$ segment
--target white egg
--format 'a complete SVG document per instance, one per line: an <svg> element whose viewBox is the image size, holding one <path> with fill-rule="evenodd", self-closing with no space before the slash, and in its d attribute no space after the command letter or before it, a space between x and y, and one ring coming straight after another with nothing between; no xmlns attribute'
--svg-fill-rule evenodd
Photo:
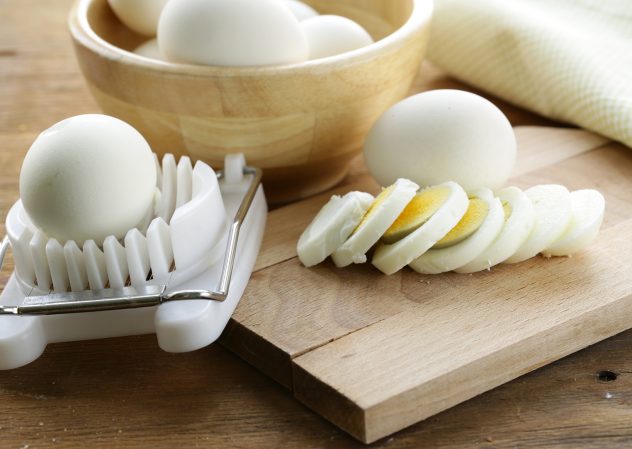
<svg viewBox="0 0 632 449"><path fill-rule="evenodd" d="M344 243L358 225L374 199L371 194L353 191L341 196L333 196L323 207L301 235L297 245L297 253L300 261L307 267L313 266L323 261Z"/></svg>
<svg viewBox="0 0 632 449"><path fill-rule="evenodd" d="M303 2L296 0L282 0L285 6L288 7L298 20L301 21L313 17L320 15L315 9L308 5Z"/></svg>
<svg viewBox="0 0 632 449"><path fill-rule="evenodd" d="M588 246L596 237L603 221L605 209L605 199L601 193L592 189L585 189L571 192L570 197L571 201L572 217L570 225L562 236L550 246L543 251L543 255L548 257L553 256L570 256Z"/></svg>
<svg viewBox="0 0 632 449"><path fill-rule="evenodd" d="M150 39L137 47L133 52L137 55L152 59L160 60L164 60L160 52L158 45L157 39Z"/></svg>
<svg viewBox="0 0 632 449"><path fill-rule="evenodd" d="M100 245L109 234L119 238L139 223L152 207L156 181L156 172L154 159L151 149L141 134L125 122L110 116L91 114L76 116L59 122L40 134L30 148L24 160L20 175L20 194L25 210L35 225L50 237L56 238L61 243L72 239L80 245L86 240L93 239Z"/></svg>
<svg viewBox="0 0 632 449"><path fill-rule="evenodd" d="M440 185L427 188L417 194L385 234L382 240L390 240L391 235L396 240L393 244L383 243L378 244L371 263L385 274L393 274L420 256L446 235L451 229L455 227L468 208L469 199L466 193L457 183L449 182Z"/></svg>
<svg viewBox="0 0 632 449"><path fill-rule="evenodd" d="M309 49L309 59L317 59L340 54L355 50L369 45L374 42L371 36L362 26L350 19L344 17L332 15L321 15L301 21L301 28L306 37ZM394 179L388 183L382 185L388 185L395 181Z"/></svg>
<svg viewBox="0 0 632 449"><path fill-rule="evenodd" d="M454 270L460 273L471 273L491 268L509 258L522 246L532 231L534 223L534 211L532 202L523 191L515 187L508 187L499 191L497 195L503 204L505 211L505 221L500 233L490 246L469 263Z"/></svg>
<svg viewBox="0 0 632 449"><path fill-rule="evenodd" d="M502 205L499 199L494 197L493 192L485 187L473 192L468 210L458 225L449 232L455 233L450 241L441 246L442 241L410 263L410 267L419 273L428 274L436 274L454 270L468 263L484 251L494 240L500 232L504 223L504 213ZM462 232L474 221L481 220L471 234ZM486 211L481 216L480 211ZM469 217L471 210L474 213Z"/></svg>
<svg viewBox="0 0 632 449"><path fill-rule="evenodd" d="M364 150L365 160L370 172L377 181L385 185L400 177L410 179L422 186L436 185L448 181L458 182L467 192L486 186L494 191L502 186L510 176L516 161L516 142L514 132L508 120L496 106L481 96L458 90L433 90L407 98L386 111L375 124L366 138Z"/></svg>
<svg viewBox="0 0 632 449"><path fill-rule="evenodd" d="M523 244L505 263L518 263L533 257L546 249L559 239L569 226L572 216L571 201L570 194L566 187L559 185L539 185L524 191L533 204L534 214L534 225L532 231L527 239Z"/></svg>
<svg viewBox="0 0 632 449"><path fill-rule="evenodd" d="M298 63L306 60L308 56L307 42L298 21L291 11L278 0L176 0L168 3L162 13L158 27L158 41L161 53L170 61L176 62L222 66L259 66Z"/></svg>
<svg viewBox="0 0 632 449"><path fill-rule="evenodd" d="M343 267L355 263L363 263L367 261L366 254L369 250L381 237L396 219L415 195L418 186L411 181L404 179L397 179L395 183L386 188L376 197L359 224L348 239L332 254L332 258L337 267Z"/></svg>
<svg viewBox="0 0 632 449"><path fill-rule="evenodd" d="M108 0L109 5L122 23L137 33L148 36L155 36L157 31L158 22L162 11L168 0Z"/></svg>

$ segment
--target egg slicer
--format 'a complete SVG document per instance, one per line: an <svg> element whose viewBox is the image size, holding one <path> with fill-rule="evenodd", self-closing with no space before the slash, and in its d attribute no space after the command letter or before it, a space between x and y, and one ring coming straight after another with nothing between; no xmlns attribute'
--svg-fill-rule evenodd
<svg viewBox="0 0 632 449"><path fill-rule="evenodd" d="M203 162L197 162L193 169L189 158L183 156L177 164L173 155L165 155L161 167L156 158L158 177L154 206L142 224L128 232L122 240L109 235L101 245L89 239L80 248L74 240L61 245L57 240L48 238L32 224L19 199L10 209L6 222L6 235L0 245L0 269L10 247L13 254L15 269L0 296L0 369L13 369L31 362L41 355L48 343L155 333L160 347L167 352L185 352L195 350L214 342L221 334L241 297L251 274L262 240L267 212L267 206L261 184L261 169L246 166L243 155L227 155L223 170L216 172Z"/></svg>

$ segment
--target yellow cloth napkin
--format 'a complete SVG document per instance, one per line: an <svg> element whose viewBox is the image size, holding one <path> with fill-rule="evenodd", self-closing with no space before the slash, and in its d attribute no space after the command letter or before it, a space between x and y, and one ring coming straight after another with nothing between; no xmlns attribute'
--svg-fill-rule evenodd
<svg viewBox="0 0 632 449"><path fill-rule="evenodd" d="M453 76L513 103L554 119L576 124L632 146L632 0L436 0L429 54L430 60Z"/></svg>

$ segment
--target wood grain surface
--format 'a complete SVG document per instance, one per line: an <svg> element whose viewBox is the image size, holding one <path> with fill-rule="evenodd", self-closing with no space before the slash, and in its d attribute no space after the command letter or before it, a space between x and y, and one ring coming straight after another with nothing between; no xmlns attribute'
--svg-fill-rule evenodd
<svg viewBox="0 0 632 449"><path fill-rule="evenodd" d="M19 370L0 372L1 448L14 448L203 447L241 448L282 447L339 448L364 447L295 400L290 392L218 345L192 353L173 355L160 351L153 336L145 336L51 345L39 360ZM626 332L526 375L376 443L374 447L397 448L626 448L632 446L632 408L632 331ZM99 111L78 72L66 26L66 16L72 0L49 0L44 7L41 0L0 0L0 209L2 217L18 196L18 175L23 156L39 131L70 115ZM443 87L470 89L427 65L416 83L415 91ZM548 125L548 121L494 99L517 125ZM628 201L631 193L622 186L614 203ZM363 169L356 161L349 182ZM626 162L629 156L617 151L615 161ZM0 277L0 284L7 280L6 270ZM539 174L527 181L538 182Z"/></svg>
<svg viewBox="0 0 632 449"><path fill-rule="evenodd" d="M375 39L391 36L371 51L358 51L339 58L322 59L294 67L220 68L159 62L139 57L121 49L133 50L139 43L139 36L132 33L117 20L105 0L78 0L69 21L80 67L92 92L103 111L131 123L145 136L156 153L183 152L216 166L223 163L224 154L242 152L250 163L264 169L263 182L270 202L285 203L323 191L338 183L346 175L350 161L361 151L363 138L377 118L391 105L405 96L416 74L429 39L431 2L427 0L324 0L306 0L321 13L345 15L362 24ZM115 46L107 45L94 34Z"/></svg>
<svg viewBox="0 0 632 449"><path fill-rule="evenodd" d="M277 231L265 235L260 261L268 264L255 273L225 337L227 346L292 390L294 396L362 441L372 442L554 360L629 328L632 314L632 241L632 194L632 157L626 148L580 130L536 127L518 127L519 168L510 183L524 188L541 183L563 183L570 189L597 188L605 195L608 206L601 234L591 249L572 258L535 258L521 264L500 266L474 275L422 276L406 269L391 276L384 276L368 264L337 270L330 261L306 270L294 256L299 235L329 196L325 194L270 212L268 227ZM379 187L359 171L359 177L340 190L359 189L376 193Z"/></svg>

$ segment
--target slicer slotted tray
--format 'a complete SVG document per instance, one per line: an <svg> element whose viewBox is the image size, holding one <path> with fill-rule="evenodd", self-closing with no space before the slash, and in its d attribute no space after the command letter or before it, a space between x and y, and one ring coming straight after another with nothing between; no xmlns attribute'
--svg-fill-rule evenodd
<svg viewBox="0 0 632 449"><path fill-rule="evenodd" d="M10 244L14 256L16 268L0 297L0 369L14 368L36 360L48 343L151 333L156 332L160 348L172 352L191 351L210 344L218 338L236 307L249 279L260 247L266 220L267 206L260 182L261 171L246 166L242 155L227 156L224 171L216 173L206 164L198 162L193 169L185 157L177 166L172 156L167 155L163 160L154 212L136 229L130 230L121 242L110 236L101 244L88 240L81 249L74 241L63 245L42 235L29 221L18 200L7 217L8 238L3 241L1 255L5 255Z"/></svg>

